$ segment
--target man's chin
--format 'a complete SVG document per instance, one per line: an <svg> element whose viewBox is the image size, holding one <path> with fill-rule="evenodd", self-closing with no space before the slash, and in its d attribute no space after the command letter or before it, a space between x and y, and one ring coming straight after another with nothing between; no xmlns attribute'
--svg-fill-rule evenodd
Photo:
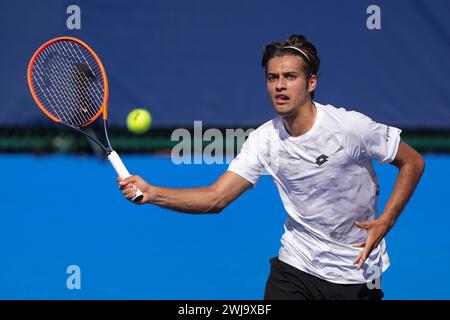
<svg viewBox="0 0 450 320"><path fill-rule="evenodd" d="M283 117L286 116L291 116L294 112L294 108L285 106L283 105L275 105L274 108L275 112L279 115Z"/></svg>

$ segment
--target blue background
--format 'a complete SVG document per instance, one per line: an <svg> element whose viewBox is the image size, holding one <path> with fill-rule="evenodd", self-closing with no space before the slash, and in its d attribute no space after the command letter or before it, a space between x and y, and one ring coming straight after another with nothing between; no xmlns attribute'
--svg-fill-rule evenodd
<svg viewBox="0 0 450 320"><path fill-rule="evenodd" d="M317 101L360 111L380 122L405 128L450 128L450 93L449 86L450 64L450 2L446 0L417 0L375 1L381 10L381 30L369 30L365 24L370 15L365 12L374 1L356 0L331 1L269 0L189 0L130 1L80 0L75 3L81 8L81 30L68 30L66 26L67 14L66 9L73 1L30 1L18 0L0 2L0 40L3 45L0 54L0 94L2 101L0 108L0 125L7 126L45 125L47 120L36 107L26 84L26 68L32 55L39 46L49 39L64 35L78 37L86 42L98 53L106 68L110 84L110 120L114 126L124 126L126 116L133 108L147 108L153 113L154 127L193 127L193 120L202 120L205 126L239 126L254 127L270 119L274 114L266 96L264 76L260 63L263 45L273 41L286 39L291 33L305 34L317 47L321 58L320 79L316 97Z"/></svg>
<svg viewBox="0 0 450 320"><path fill-rule="evenodd" d="M1 155L0 165L4 169L0 191L2 196L0 234L0 299L262 299L265 284L269 271L269 259L277 255L286 215L272 180L267 176L262 178L254 188L240 197L219 215L193 215L177 213L149 205L137 206L126 201L117 188L114 169L107 163L101 164L96 158L58 155L41 157L25 155ZM427 168L416 192L387 238L388 253L391 259L391 266L384 275L382 285L386 299L450 299L450 258L448 228L450 224L447 181L441 177L450 176L450 156L426 155ZM132 172L137 172L153 184L177 187L209 185L227 169L227 165L174 165L168 157L146 156L124 156L123 160ZM380 208L384 206L395 182L397 168L386 164L375 164L381 185ZM70 265L78 265L81 269L81 290L68 290L66 268Z"/></svg>

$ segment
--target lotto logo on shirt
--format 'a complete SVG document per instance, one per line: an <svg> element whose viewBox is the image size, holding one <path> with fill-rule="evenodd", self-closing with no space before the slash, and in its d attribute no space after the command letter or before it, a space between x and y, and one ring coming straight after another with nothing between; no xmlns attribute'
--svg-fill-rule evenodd
<svg viewBox="0 0 450 320"><path fill-rule="evenodd" d="M329 157L323 154L319 156L316 160L316 164L320 165L319 166L326 162L326 160L327 162Z"/></svg>

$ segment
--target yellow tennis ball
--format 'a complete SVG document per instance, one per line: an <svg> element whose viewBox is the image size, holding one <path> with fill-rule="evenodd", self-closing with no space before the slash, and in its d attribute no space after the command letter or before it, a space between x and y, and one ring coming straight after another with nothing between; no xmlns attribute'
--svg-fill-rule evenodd
<svg viewBox="0 0 450 320"><path fill-rule="evenodd" d="M150 128L152 120L151 114L146 110L144 109L134 109L134 110L130 112L127 118L127 126L130 131L137 134L142 134L144 133Z"/></svg>

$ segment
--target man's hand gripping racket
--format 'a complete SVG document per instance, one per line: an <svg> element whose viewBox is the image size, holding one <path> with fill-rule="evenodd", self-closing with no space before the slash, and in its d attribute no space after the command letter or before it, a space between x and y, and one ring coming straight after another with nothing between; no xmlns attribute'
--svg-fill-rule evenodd
<svg viewBox="0 0 450 320"><path fill-rule="evenodd" d="M71 128L83 134L97 144L103 149L112 165L121 179L129 178L130 174L117 153L113 150L108 136L107 127L108 93L108 83L105 70L99 58L89 46L80 40L72 37L59 37L44 43L33 55L28 66L27 79L32 96L39 107L49 118L56 122ZM103 115L104 132L106 145L102 144L97 138L87 133L82 128L94 122L101 115ZM131 200L136 202L142 199L143 195L138 188L136 194Z"/></svg>

